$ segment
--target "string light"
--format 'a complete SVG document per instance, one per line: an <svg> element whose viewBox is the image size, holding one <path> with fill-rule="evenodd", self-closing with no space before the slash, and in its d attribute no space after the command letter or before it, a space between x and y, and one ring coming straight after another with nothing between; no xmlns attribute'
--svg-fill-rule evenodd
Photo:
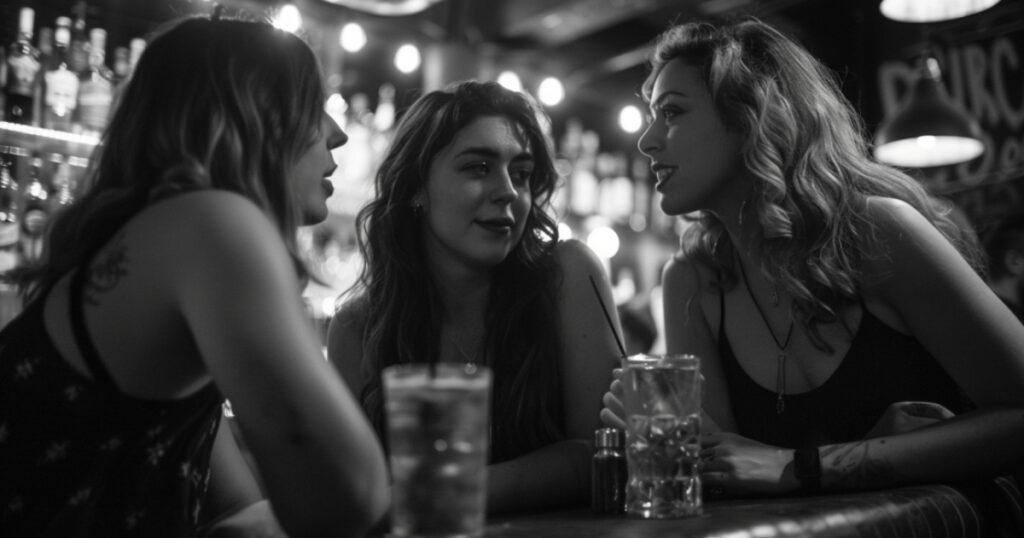
<svg viewBox="0 0 1024 538"><path fill-rule="evenodd" d="M345 51L352 53L358 52L364 48L367 42L367 36L362 26L355 22L349 22L344 25L341 30L339 36L339 43Z"/></svg>
<svg viewBox="0 0 1024 538"><path fill-rule="evenodd" d="M515 72L506 70L506 71L501 72L497 78L497 82L504 87L510 90L518 92L522 92L523 88L521 80L519 76Z"/></svg>
<svg viewBox="0 0 1024 538"><path fill-rule="evenodd" d="M643 119L641 111L634 105L626 105L621 110L619 116L619 125L626 133L635 133L639 131L643 124Z"/></svg>
<svg viewBox="0 0 1024 538"><path fill-rule="evenodd" d="M272 20L273 26L281 30L293 33L297 32L302 26L302 17L298 8L292 3L282 5Z"/></svg>
<svg viewBox="0 0 1024 538"><path fill-rule="evenodd" d="M538 99L544 104L550 106L555 106L562 102L565 95L563 86L560 80L554 77L548 77L543 79L538 88Z"/></svg>
<svg viewBox="0 0 1024 538"><path fill-rule="evenodd" d="M403 44L397 51L395 55L394 62L395 67L401 72L407 74L414 72L420 67L421 61L421 57L419 49L415 45L409 44Z"/></svg>

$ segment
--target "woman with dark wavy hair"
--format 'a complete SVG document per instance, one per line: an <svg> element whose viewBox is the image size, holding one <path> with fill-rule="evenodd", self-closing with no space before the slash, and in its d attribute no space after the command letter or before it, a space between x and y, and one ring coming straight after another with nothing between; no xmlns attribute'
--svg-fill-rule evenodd
<svg viewBox="0 0 1024 538"><path fill-rule="evenodd" d="M385 512L388 498L384 455L357 403L326 363L299 294L307 274L296 253L296 227L324 220L331 185L324 179L335 167L330 151L348 138L326 114L317 59L304 41L264 23L193 17L159 30L144 52L92 160L87 193L54 220L41 263L20 273L19 282L28 294L27 309L0 333L0 536L193 536L244 530L272 536L360 536ZM272 513L221 416L223 399L228 398L274 509Z"/></svg>
<svg viewBox="0 0 1024 538"><path fill-rule="evenodd" d="M492 422L488 502L491 512L582 501L588 497L590 449L578 439L589 440L599 425L600 400L617 357L615 342L587 277L592 275L606 304L612 304L603 269L593 253L577 241L558 242L556 225L546 210L557 178L539 110L526 97L494 83L466 82L424 95L405 112L376 177L376 196L357 216L360 246L366 261L356 295L336 314L329 329L329 355L383 438L383 402L380 373L385 366L399 363L441 361L483 364L493 369Z"/></svg>
<svg viewBox="0 0 1024 538"><path fill-rule="evenodd" d="M652 117L637 146L650 158L666 214L693 216L679 252L663 271L667 350L700 355L706 380L705 412L714 421L704 442L702 476L708 491L727 494L778 494L876 488L919 482L956 480L1008 473L1021 464L1024 438L1024 329L980 278L978 249L971 236L957 229L944 207L907 174L871 160L861 124L830 73L802 47L769 25L749 17L729 23L694 22L673 27L658 39L643 93ZM616 382L605 398L604 420L621 425L621 385Z"/></svg>

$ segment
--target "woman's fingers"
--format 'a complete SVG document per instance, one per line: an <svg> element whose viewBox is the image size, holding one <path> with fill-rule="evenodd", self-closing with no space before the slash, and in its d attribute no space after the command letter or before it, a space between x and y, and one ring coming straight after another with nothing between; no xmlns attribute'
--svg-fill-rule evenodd
<svg viewBox="0 0 1024 538"><path fill-rule="evenodd" d="M623 418L625 414L621 399L616 395L609 391L604 394L602 401L605 408L621 418Z"/></svg>
<svg viewBox="0 0 1024 538"><path fill-rule="evenodd" d="M611 411L607 408L603 408L600 413L600 417L602 421L606 426L624 430L627 428L622 418Z"/></svg>
<svg viewBox="0 0 1024 538"><path fill-rule="evenodd" d="M621 400L624 395L624 388L623 384L621 380L616 379L611 383L609 391Z"/></svg>

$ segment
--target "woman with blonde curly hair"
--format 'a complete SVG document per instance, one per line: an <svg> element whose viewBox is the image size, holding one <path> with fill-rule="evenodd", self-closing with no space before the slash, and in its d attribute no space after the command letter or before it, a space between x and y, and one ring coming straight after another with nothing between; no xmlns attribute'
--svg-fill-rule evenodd
<svg viewBox="0 0 1024 538"><path fill-rule="evenodd" d="M706 489L725 494L773 494L877 488L916 482L955 480L1008 473L1020 465L1024 439L1024 330L980 278L978 249L970 235L959 233L944 208L907 174L871 160L860 123L829 72L803 48L777 30L751 17L727 23L696 22L673 27L659 37L643 92L652 120L637 145L650 160L664 212L693 220L682 239L682 249L663 271L667 350L701 356L706 384L704 406L707 416L702 472ZM605 398L604 420L622 426L621 386L616 380Z"/></svg>

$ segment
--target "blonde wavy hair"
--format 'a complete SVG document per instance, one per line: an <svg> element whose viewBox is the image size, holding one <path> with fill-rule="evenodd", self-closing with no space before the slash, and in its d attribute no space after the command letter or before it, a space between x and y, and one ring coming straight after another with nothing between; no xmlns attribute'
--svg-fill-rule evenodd
<svg viewBox="0 0 1024 538"><path fill-rule="evenodd" d="M960 230L950 217L950 206L929 195L922 185L906 173L871 160L863 122L841 91L833 73L793 40L753 16L731 21L686 23L672 27L657 39L651 62L651 71L642 88L643 97L649 101L654 82L666 64L678 58L700 70L717 113L730 130L742 134L742 160L753 183L753 194L740 211L748 218L756 218L762 234L752 247L763 261L760 270L769 280L792 294L797 317L820 349L828 349L818 330L820 324L839 320L839 307L859 300L861 276L858 261L869 254L875 229L864 211L868 196L892 197L908 202L930 220L979 272L983 264L974 235ZM721 287L736 285L733 247L719 219L706 211L689 218L694 221L681 238L680 256L694 258L722 274Z"/></svg>

